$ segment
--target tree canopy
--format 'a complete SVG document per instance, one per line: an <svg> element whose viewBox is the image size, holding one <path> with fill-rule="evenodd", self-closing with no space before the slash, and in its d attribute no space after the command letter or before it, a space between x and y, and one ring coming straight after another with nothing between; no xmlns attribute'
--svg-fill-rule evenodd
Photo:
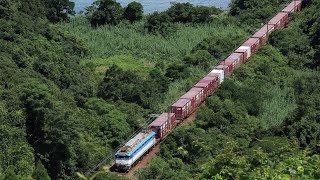
<svg viewBox="0 0 320 180"><path fill-rule="evenodd" d="M99 0L95 5L97 6L90 18L91 25L94 26L102 25L107 24L117 25L121 20L122 12L123 14L123 9L120 4L114 0Z"/></svg>
<svg viewBox="0 0 320 180"><path fill-rule="evenodd" d="M206 105L198 110L195 122L175 130L162 144L159 157L155 162L151 162L149 166L140 171L139 178L144 179L152 178L152 175L156 175L158 179L164 179L173 173L181 175L185 178L200 179L253 179L258 177L264 179L316 179L320 178L319 165L319 98L319 79L317 61L318 42L311 39L317 39L317 21L314 15L318 14L319 3L314 1L299 14L293 16L294 20L287 28L273 33L270 37L270 44L259 49L258 53L252 56L249 62L239 68L230 76L226 78L221 86L217 89L213 95L206 100ZM245 38L236 34L203 39L190 53L195 53L200 50L208 52L218 59L228 55L241 42L232 43L238 39ZM248 18L245 22L261 21L265 18L258 14L264 11L264 3L273 4L278 2L238 1L233 1L231 5L231 12L234 17L242 19L242 12ZM187 57L185 62L198 63L196 58ZM268 13L273 12L268 7ZM255 18L249 18L248 13ZM249 27L256 27L254 23Z"/></svg>
<svg viewBox="0 0 320 180"><path fill-rule="evenodd" d="M168 105L178 98L207 73L207 68L215 64L227 55L250 35L257 25L251 22L261 22L281 8L279 2L235 1L231 6L240 12L228 16L213 8L197 7L186 4L175 4L166 12L150 14L140 20L141 10L139 4L134 3L124 9L114 1L105 1L107 15L101 8L102 17L113 21L117 26L91 28L87 19L82 16L76 17L69 22L53 24L49 21L58 22L67 20L74 6L68 1L51 1L46 4L39 0L1 0L0 5L0 148L0 179L77 179L77 172L84 173L110 154L147 121L149 113L158 113L166 111ZM137 173L138 178L143 179L250 179L258 177L266 178L319 179L319 139L320 135L319 102L319 15L320 3L316 1L306 1L304 12L292 16L293 20L290 26L280 31L275 31L270 37L269 45L259 49L258 53L252 56L249 62L238 69L230 76L226 78L224 82L206 102L206 106L200 108L194 122L176 129L163 141L158 157L153 159L148 166ZM99 173L96 179L119 179L118 177L107 173ZM122 23L126 9L131 20ZM62 29L66 24L71 28L66 31ZM100 42L101 37L109 37L104 39L105 43ZM144 32L147 28L153 35ZM52 19L46 16L49 11ZM84 43L92 41L97 44ZM86 32L91 36L83 36ZM246 25L237 25L241 22Z"/></svg>
<svg viewBox="0 0 320 180"><path fill-rule="evenodd" d="M69 15L74 15L75 13L74 8L75 4L73 1L67 0L44 0L43 2L45 6L45 10L46 16L48 20L54 23L68 20L69 19ZM35 5L34 3L33 5Z"/></svg>
<svg viewBox="0 0 320 180"><path fill-rule="evenodd" d="M132 22L141 20L143 17L143 6L139 3L134 1L130 3L129 3L125 9L123 14L123 18L129 20L132 24Z"/></svg>

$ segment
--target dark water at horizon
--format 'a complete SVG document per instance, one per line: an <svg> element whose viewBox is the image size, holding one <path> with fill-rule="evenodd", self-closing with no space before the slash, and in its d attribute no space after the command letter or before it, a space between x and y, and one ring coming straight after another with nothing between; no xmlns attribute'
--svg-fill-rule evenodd
<svg viewBox="0 0 320 180"><path fill-rule="evenodd" d="M188 2L195 5L215 6L215 7L223 9L227 9L229 4L231 0L135 0L135 1L139 2L143 5L145 14L146 13L151 13L155 11L164 11L170 7L170 3L173 2L185 3ZM81 11L83 11L85 7L89 6L96 0L71 0L75 2L75 10L78 14ZM134 0L116 0L123 6L125 6Z"/></svg>

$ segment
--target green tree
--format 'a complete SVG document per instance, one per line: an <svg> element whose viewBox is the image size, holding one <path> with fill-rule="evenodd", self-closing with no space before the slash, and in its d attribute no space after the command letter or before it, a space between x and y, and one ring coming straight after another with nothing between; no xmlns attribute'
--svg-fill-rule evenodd
<svg viewBox="0 0 320 180"><path fill-rule="evenodd" d="M183 23L192 22L192 12L193 8L194 8L192 4L188 3L175 3L167 10L167 14L171 17L173 22L181 22Z"/></svg>
<svg viewBox="0 0 320 180"><path fill-rule="evenodd" d="M148 31L149 32L153 34L159 34L163 36L167 36L167 35L176 31L175 27L173 26L171 17L166 13L164 12L158 13L160 12L156 12L148 16L146 24L145 22L145 27Z"/></svg>
<svg viewBox="0 0 320 180"><path fill-rule="evenodd" d="M114 148L118 147L119 145L123 143L123 139L124 141L128 136L131 131L130 132L129 124L127 123L125 118L126 118L124 114L117 110L114 110L109 113L104 115L103 115L99 125L99 129L110 145Z"/></svg>
<svg viewBox="0 0 320 180"><path fill-rule="evenodd" d="M134 73L130 71L125 71L115 65L113 65L106 71L106 75L102 82L100 83L98 92L98 96L106 100L117 101L121 100L127 102L134 102L140 104L141 104L141 99L140 95L141 89L141 85L142 79Z"/></svg>
<svg viewBox="0 0 320 180"><path fill-rule="evenodd" d="M45 6L46 14L48 20L54 23L64 21L69 19L69 15L74 15L75 13L74 9L75 3L71 1L67 0L45 0L44 2Z"/></svg>
<svg viewBox="0 0 320 180"><path fill-rule="evenodd" d="M45 17L45 5L43 1L39 0L20 0L20 4L19 11L23 12L31 16L36 18L37 17L41 17L41 18Z"/></svg>
<svg viewBox="0 0 320 180"><path fill-rule="evenodd" d="M184 79L188 78L190 74L190 70L189 70L187 65L183 64L171 64L166 70L165 76L169 78L170 81L176 81L174 80Z"/></svg>
<svg viewBox="0 0 320 180"><path fill-rule="evenodd" d="M150 164L147 168L143 169L139 172L138 173L138 178L142 180L151 179L157 179L162 180L167 179L171 179L174 177L174 173L172 169L170 168L169 164L162 159L157 157L152 159Z"/></svg>
<svg viewBox="0 0 320 180"><path fill-rule="evenodd" d="M211 36L205 39L194 47L192 50L192 54L199 50L205 50L209 52L209 54L211 54L213 58L219 61L227 56L234 49L246 39L246 35L241 33L236 33L228 34L224 34L217 36ZM204 52L200 51L202 55Z"/></svg>
<svg viewBox="0 0 320 180"><path fill-rule="evenodd" d="M256 28L260 27L262 22L263 23L264 23L272 17L279 11L283 8L283 4L287 2L287 0L232 0L229 6L230 8L229 14L236 17L241 23L242 24L246 24L246 26L252 26Z"/></svg>
<svg viewBox="0 0 320 180"><path fill-rule="evenodd" d="M36 166L32 176L35 180L50 180L50 178L47 172L47 171L41 162L42 161L38 161L36 164Z"/></svg>
<svg viewBox="0 0 320 180"><path fill-rule="evenodd" d="M140 97L141 97L143 104L142 102L142 107L146 108L147 109L152 109L153 107L156 103L157 102L162 99L163 94L168 91L169 85L168 80L166 76L158 69L153 69L149 74L149 76L147 80L142 84L144 84L144 88L142 88L142 93Z"/></svg>
<svg viewBox="0 0 320 180"><path fill-rule="evenodd" d="M208 51L204 50L198 50L194 52L193 53L188 55L184 57L183 61L190 66L198 66L205 70L212 68L209 66L215 63L212 63L212 56Z"/></svg>
<svg viewBox="0 0 320 180"><path fill-rule="evenodd" d="M143 16L143 5L142 7L141 3L133 1L134 2L129 3L125 9L123 14L123 18L129 20L132 24L132 22L141 20Z"/></svg>
<svg viewBox="0 0 320 180"><path fill-rule="evenodd" d="M287 28L280 31L277 31L273 33L270 37L270 44L271 44L276 47L286 56L288 56L289 60L289 64L293 67L297 68L302 69L306 67L312 67L313 59L313 49L310 45L310 41L307 35L304 34L301 29L300 29L296 26L291 26ZM302 62L301 59L305 59Z"/></svg>
<svg viewBox="0 0 320 180"><path fill-rule="evenodd" d="M166 11L169 16L171 17L173 22L190 23L206 23L211 21L212 19L212 15L217 14L218 14L222 11L214 7L198 6L194 7L192 4L188 3L173 3L173 5Z"/></svg>
<svg viewBox="0 0 320 180"><path fill-rule="evenodd" d="M193 8L191 16L192 16L192 22L195 23L207 23L211 21L212 21L213 10L215 10L219 12L219 11L210 7L202 6L198 6Z"/></svg>
<svg viewBox="0 0 320 180"><path fill-rule="evenodd" d="M320 41L319 43L320 39L320 18L317 18L313 23L313 24L310 29L311 44L316 50L314 60L312 64L313 69L314 68L318 68L320 65ZM318 12L317 13L319 16L320 14L319 12ZM320 5L316 6L319 7L320 7Z"/></svg>
<svg viewBox="0 0 320 180"><path fill-rule="evenodd" d="M130 103L120 102L118 103L117 104L117 109L119 110L126 115L126 121L130 126L132 129L136 130L140 128L145 122L145 118L147 114L147 111L140 106L135 103Z"/></svg>
<svg viewBox="0 0 320 180"><path fill-rule="evenodd" d="M14 174L23 176L24 177L30 177L32 173L34 166L33 164L34 160L34 153L32 148L25 139L26 133L22 130L16 127L12 127L8 125L0 125L0 132L1 133L0 140L0 149L2 153L0 155L1 160L0 165L1 170L6 171L4 170L12 171Z"/></svg>
<svg viewBox="0 0 320 180"><path fill-rule="evenodd" d="M113 25L117 25L121 20L123 12L123 9L120 4L114 0L101 0L97 2L97 7L89 19L90 19L90 21L91 25L95 27L101 25L109 24Z"/></svg>
<svg viewBox="0 0 320 180"><path fill-rule="evenodd" d="M75 158L75 154L73 152L74 144L80 136L75 129L76 128L73 124L71 109L61 105L62 103L58 101L55 101L47 86L43 84L39 84L31 81L27 88L24 91L24 93L21 98L25 101L25 107L27 116L26 123L27 135L29 143L32 145L37 155L48 170L51 178L55 179L60 178L64 178L67 176L71 176L73 172L68 170L70 168L74 169L74 165L71 160Z"/></svg>

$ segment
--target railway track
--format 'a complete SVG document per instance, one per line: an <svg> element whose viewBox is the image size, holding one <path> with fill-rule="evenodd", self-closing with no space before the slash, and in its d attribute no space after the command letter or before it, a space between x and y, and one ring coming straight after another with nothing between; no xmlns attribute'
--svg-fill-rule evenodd
<svg viewBox="0 0 320 180"><path fill-rule="evenodd" d="M279 30L285 27L290 21L289 14L301 10L302 0L294 0L268 22L254 35L245 42L229 56L222 61L205 77L201 80L175 103L171 107L170 113L164 113L161 115L149 125L149 132L144 132L140 133L134 137L129 138L130 140L116 154L117 165L123 170L131 170L126 173L112 171L114 170L114 165L109 168L102 168L108 171L108 170L115 174L133 179L137 178L135 175L138 170L147 166L151 159L157 156L160 150L161 144L163 140L157 143L155 140L163 139L174 130L176 123L175 119L184 119L176 126L183 126L195 120L196 114L200 107L205 105L205 100L209 94L212 94L217 87L221 84L224 78L230 74L241 65L245 63L250 59L251 55L256 53L259 47L265 45L271 32L275 30ZM113 153L111 156L106 158L97 165L91 172L96 170L113 157ZM163 114L167 114L168 118L160 118ZM132 142L140 142L139 146ZM172 119L170 114L174 114L173 119ZM145 134L149 136L144 137Z"/></svg>
<svg viewBox="0 0 320 180"><path fill-rule="evenodd" d="M150 151L143 157L141 159L129 172L117 172L113 171L113 164L108 168L107 169L114 174L117 174L115 175L126 177L133 180L137 179L136 175L135 177L137 171L142 168L145 168L151 160L153 158L157 156L160 150L161 145L164 140L163 140L160 142ZM191 122L195 120L197 111L203 106L205 106L205 102L203 102L191 115L180 123L179 122L178 127L180 127L186 125Z"/></svg>

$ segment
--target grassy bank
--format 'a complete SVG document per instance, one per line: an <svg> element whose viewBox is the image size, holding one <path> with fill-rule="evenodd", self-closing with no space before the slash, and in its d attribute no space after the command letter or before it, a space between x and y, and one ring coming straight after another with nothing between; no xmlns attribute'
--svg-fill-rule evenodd
<svg viewBox="0 0 320 180"><path fill-rule="evenodd" d="M131 55L137 58L141 58L151 62L167 61L168 62L173 60L175 61L180 59L205 38L210 36L234 33L244 33L244 30L232 24L226 25L219 23L215 23L195 25L178 24L178 31L167 38L160 36L153 35L143 32L143 21L132 24L123 23L117 26L108 26L108 25L93 29L88 22L85 17L79 16L74 18L68 23L61 24L62 28L70 33L83 40L90 50L90 55L85 58L87 60L98 58L107 58L116 55Z"/></svg>

